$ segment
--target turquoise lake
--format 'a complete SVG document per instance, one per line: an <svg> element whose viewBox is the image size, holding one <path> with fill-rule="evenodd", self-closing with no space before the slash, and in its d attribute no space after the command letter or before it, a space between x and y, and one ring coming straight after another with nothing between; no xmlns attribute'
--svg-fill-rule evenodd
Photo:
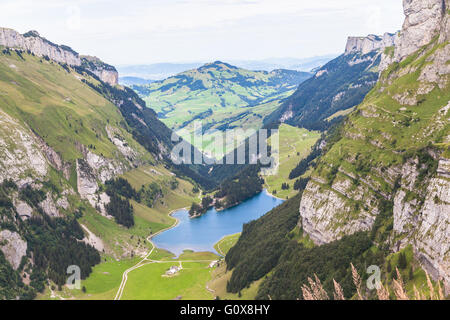
<svg viewBox="0 0 450 320"><path fill-rule="evenodd" d="M244 224L259 218L274 208L283 203L283 200L273 197L263 190L263 192L232 208L219 212L214 209L210 209L207 213L200 217L191 220L187 210L180 210L171 215L178 219L179 223L176 227L164 232L157 236L151 241L159 248L170 251L178 256L185 250L192 250L198 252L203 252L208 251L217 253L214 248L214 244L227 235L235 234L241 232Z"/></svg>

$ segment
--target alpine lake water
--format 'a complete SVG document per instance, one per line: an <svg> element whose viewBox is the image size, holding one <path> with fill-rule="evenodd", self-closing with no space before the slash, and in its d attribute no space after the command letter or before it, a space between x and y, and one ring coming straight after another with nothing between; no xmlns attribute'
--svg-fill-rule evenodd
<svg viewBox="0 0 450 320"><path fill-rule="evenodd" d="M214 245L225 236L242 232L244 224L257 219L284 202L284 200L273 197L265 190L257 195L234 207L219 212L213 208L203 215L199 217L191 219L187 210L184 209L176 211L172 216L178 219L179 223L177 226L162 233L153 238L153 243L159 248L170 251L178 256L186 250L191 250L197 252L216 252Z"/></svg>

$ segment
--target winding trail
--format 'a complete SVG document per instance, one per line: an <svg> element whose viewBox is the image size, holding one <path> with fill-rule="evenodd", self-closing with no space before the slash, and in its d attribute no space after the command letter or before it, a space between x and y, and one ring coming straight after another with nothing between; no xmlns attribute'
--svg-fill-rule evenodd
<svg viewBox="0 0 450 320"><path fill-rule="evenodd" d="M172 217L174 213L180 210L187 209L185 208L179 208L181 209L176 209L170 212L169 215L177 221L171 226L167 228L161 230L156 233L149 236L146 240L151 244L152 248L148 254L140 261L135 265L124 272L122 277L122 281L116 294L114 300L121 300L128 278L128 274L133 271L149 264L156 263L179 263L182 267L182 263L197 262L211 262L216 260L166 260L168 261L150 259L150 257L156 248L156 246L151 240L158 235L166 231L176 227L180 222L178 218Z"/></svg>

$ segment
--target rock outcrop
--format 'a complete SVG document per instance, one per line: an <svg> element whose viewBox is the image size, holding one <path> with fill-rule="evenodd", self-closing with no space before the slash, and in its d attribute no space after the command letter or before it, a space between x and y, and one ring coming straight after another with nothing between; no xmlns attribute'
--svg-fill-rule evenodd
<svg viewBox="0 0 450 320"><path fill-rule="evenodd" d="M116 68L103 62L96 57L86 56L82 56L82 65L96 75L100 80L113 86L118 84L119 75Z"/></svg>
<svg viewBox="0 0 450 320"><path fill-rule="evenodd" d="M450 23L448 11L450 6L449 0L403 0L405 19L402 30L399 35L395 40L395 50L391 52L384 54L380 66L380 70L383 71L392 63L401 61L424 46L430 43L435 37L439 37L439 42L442 43L450 39ZM448 57L449 54L448 49L443 58ZM443 68L446 64L440 64ZM446 65L447 70L450 67Z"/></svg>
<svg viewBox="0 0 450 320"><path fill-rule="evenodd" d="M81 65L81 60L78 54L70 48L65 46L60 46L55 44L40 36L38 32L34 31L31 31L22 35L14 30L6 28L0 28L0 45L7 47L24 50L28 50L37 56L42 57L46 56L52 60L61 63L65 63L69 65L76 66Z"/></svg>
<svg viewBox="0 0 450 320"><path fill-rule="evenodd" d="M377 212L374 207L372 212L368 210L363 210L355 217L354 210L348 197L354 196L358 198L365 196L363 187L357 191L352 190L352 183L350 179L340 179L334 182L331 189L322 189L322 184L318 181L313 180L308 184L306 189L303 194L300 210L301 214L300 225L315 243L320 245L340 239L345 235L352 234L358 231L367 231L371 229L375 220ZM339 212L337 213L337 207Z"/></svg>
<svg viewBox="0 0 450 320"><path fill-rule="evenodd" d="M14 30L6 28L0 28L0 45L10 48L28 51L39 57L47 57L52 60L62 64L66 64L72 66L87 66L87 69L96 75L100 80L113 86L118 84L118 80L119 76L117 70L113 67L102 62L97 58L86 56L82 57L68 46L60 45L55 44L44 38L36 31L30 31L24 34L23 35Z"/></svg>
<svg viewBox="0 0 450 320"><path fill-rule="evenodd" d="M0 182L6 179L12 179L21 187L34 181L30 176L33 176L38 179L43 178L47 173L49 168L45 157L39 148L39 144L32 132L24 127L17 121L1 110L0 111Z"/></svg>
<svg viewBox="0 0 450 320"><path fill-rule="evenodd" d="M21 201L17 201L15 204L15 207L17 212L19 216L22 220L26 220L30 218L32 215L33 209L25 202Z"/></svg>
<svg viewBox="0 0 450 320"><path fill-rule="evenodd" d="M105 205L109 203L109 198L105 193L99 194L99 186L97 180L97 178L92 169L87 162L83 159L79 159L77 162L77 185L78 191L82 199L86 199L90 204L105 216L107 216Z"/></svg>
<svg viewBox="0 0 450 320"><path fill-rule="evenodd" d="M396 41L396 47L394 55L397 62L403 59L429 43L435 36L439 34L442 28L441 22L442 23L449 5L448 0L403 0L404 11L406 18L401 32L398 41Z"/></svg>
<svg viewBox="0 0 450 320"><path fill-rule="evenodd" d="M345 53L346 55L358 52L365 55L375 50L379 50L383 49L387 47L394 46L398 34L385 33L383 36L374 35L370 35L366 37L349 37L346 46Z"/></svg>
<svg viewBox="0 0 450 320"><path fill-rule="evenodd" d="M78 144L78 149L83 153L83 159L78 159L76 168L77 172L77 185L78 191L81 197L88 200L90 204L105 216L108 216L105 207L111 200L105 192L99 192L99 186L98 181L103 183L127 171L128 167L116 160L112 159L108 159L93 153L83 145Z"/></svg>
<svg viewBox="0 0 450 320"><path fill-rule="evenodd" d="M4 231L0 231L0 249L3 253L6 259L16 271L19 267L23 256L25 256L27 251L27 242L23 240L18 233L7 230L2 230Z"/></svg>
<svg viewBox="0 0 450 320"><path fill-rule="evenodd" d="M39 205L44 212L49 216L52 217L60 217L60 213L55 202L52 197L52 195L49 191L46 195L46 197Z"/></svg>

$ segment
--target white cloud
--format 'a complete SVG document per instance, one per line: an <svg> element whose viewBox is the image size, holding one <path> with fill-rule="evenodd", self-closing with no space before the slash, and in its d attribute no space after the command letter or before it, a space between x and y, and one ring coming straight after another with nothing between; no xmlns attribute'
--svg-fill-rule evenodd
<svg viewBox="0 0 450 320"><path fill-rule="evenodd" d="M142 63L154 61L183 60L212 60L216 58L231 59L247 59L277 56L304 56L326 53L342 52L347 35L361 35L399 30L403 18L400 0L379 0L375 3L371 0L323 0L319 1L301 0L99 0L39 0L0 0L0 19L2 26L14 28L23 33L33 28L54 42L66 43L82 53L95 54L112 63Z"/></svg>

